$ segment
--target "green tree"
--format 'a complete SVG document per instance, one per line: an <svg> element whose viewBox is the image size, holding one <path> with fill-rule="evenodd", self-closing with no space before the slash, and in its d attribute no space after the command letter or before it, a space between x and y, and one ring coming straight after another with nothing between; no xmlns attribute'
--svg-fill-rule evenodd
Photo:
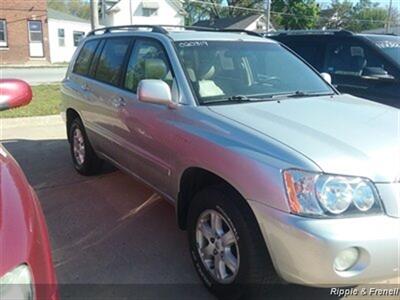
<svg viewBox="0 0 400 300"><path fill-rule="evenodd" d="M49 9L50 8L59 11L64 12L68 12L67 6L67 2L64 0L48 0L47 4Z"/></svg>
<svg viewBox="0 0 400 300"><path fill-rule="evenodd" d="M68 10L71 14L79 17L85 19L89 19L90 17L90 2L81 0L69 0L68 3Z"/></svg>
<svg viewBox="0 0 400 300"><path fill-rule="evenodd" d="M194 1L186 0L184 4L184 8L187 13L186 22L187 25L190 25L200 20L209 19L216 19L229 17L233 17L245 15L257 14L257 11L262 12L263 0L198 0ZM246 10L248 9L255 9L253 10Z"/></svg>
<svg viewBox="0 0 400 300"><path fill-rule="evenodd" d="M384 27L386 21L388 17L387 8L379 7L379 3L373 3L369 0L360 0L353 8L351 17L345 28L357 32L378 28Z"/></svg>
<svg viewBox="0 0 400 300"><path fill-rule="evenodd" d="M338 0L333 0L330 8L326 10L326 15L324 12L321 14L320 27L335 29L344 29L356 32L384 27L388 19L388 9L379 5L378 3L374 3L370 0L360 0L358 3L354 4L347 0L342 1ZM397 11L394 7L391 12L390 20L391 24L398 24L399 16Z"/></svg>
<svg viewBox="0 0 400 300"><path fill-rule="evenodd" d="M286 29L308 29L315 28L318 22L319 15L320 9L318 5L315 0L274 0L272 3L272 11L273 23Z"/></svg>
<svg viewBox="0 0 400 300"><path fill-rule="evenodd" d="M90 2L82 0L48 0L47 5L48 3L48 7L58 11L64 12L84 19L89 19L90 15Z"/></svg>
<svg viewBox="0 0 400 300"><path fill-rule="evenodd" d="M330 29L336 29L346 27L352 17L353 9L353 3L348 0L344 0L342 3L340 0L332 0L331 7L321 12L320 17L319 27Z"/></svg>

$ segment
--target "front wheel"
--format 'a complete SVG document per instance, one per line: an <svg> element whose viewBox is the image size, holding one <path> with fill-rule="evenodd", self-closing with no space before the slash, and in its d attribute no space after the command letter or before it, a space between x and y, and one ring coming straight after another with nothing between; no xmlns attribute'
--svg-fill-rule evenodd
<svg viewBox="0 0 400 300"><path fill-rule="evenodd" d="M264 241L257 223L251 210L238 193L229 187L223 185L210 187L199 192L193 200L189 209L188 218L188 236L192 260L202 280L212 293L221 299L252 299L265 295L272 284L278 282L278 278L275 272Z"/></svg>

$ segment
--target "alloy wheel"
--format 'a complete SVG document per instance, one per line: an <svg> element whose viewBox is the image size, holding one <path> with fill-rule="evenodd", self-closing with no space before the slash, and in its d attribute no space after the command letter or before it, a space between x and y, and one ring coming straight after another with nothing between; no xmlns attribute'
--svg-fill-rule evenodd
<svg viewBox="0 0 400 300"><path fill-rule="evenodd" d="M84 138L82 132L79 128L75 128L74 132L73 133L73 153L76 161L78 165L83 165L83 164L85 160L85 147Z"/></svg>
<svg viewBox="0 0 400 300"><path fill-rule="evenodd" d="M240 259L238 242L232 227L223 215L212 209L208 209L202 213L198 219L196 227L196 239L197 249L203 264L213 278L219 283L225 284L230 283L235 279L239 269Z"/></svg>

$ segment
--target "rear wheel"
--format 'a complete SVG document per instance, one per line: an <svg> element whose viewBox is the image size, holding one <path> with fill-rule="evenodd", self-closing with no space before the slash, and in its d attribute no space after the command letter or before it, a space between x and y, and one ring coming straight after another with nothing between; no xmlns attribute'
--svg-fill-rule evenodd
<svg viewBox="0 0 400 300"><path fill-rule="evenodd" d="M101 170L103 162L95 153L87 137L82 121L78 117L72 121L69 131L69 135L70 149L73 162L75 168L80 174L85 175L93 175L99 173Z"/></svg>
<svg viewBox="0 0 400 300"><path fill-rule="evenodd" d="M224 185L209 187L199 192L193 200L189 209L188 218L188 234L191 256L197 271L205 284L215 295L221 299L253 299L265 296L272 284L277 283L278 279L256 220L251 210L236 191L229 187Z"/></svg>

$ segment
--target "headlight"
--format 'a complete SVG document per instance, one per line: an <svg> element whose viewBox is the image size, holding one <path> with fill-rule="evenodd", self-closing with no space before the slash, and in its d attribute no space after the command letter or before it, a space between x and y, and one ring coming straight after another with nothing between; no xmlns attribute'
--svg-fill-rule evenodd
<svg viewBox="0 0 400 300"><path fill-rule="evenodd" d="M33 299L32 279L30 271L28 265L20 265L0 278L0 299L3 300L16 299L25 300L29 300Z"/></svg>
<svg viewBox="0 0 400 300"><path fill-rule="evenodd" d="M319 217L349 216L358 215L365 213L372 214L377 214L383 211L379 197L375 187L373 183L365 178L323 174L321 173L314 173L297 170L286 170L283 174L291 212L300 215Z"/></svg>

